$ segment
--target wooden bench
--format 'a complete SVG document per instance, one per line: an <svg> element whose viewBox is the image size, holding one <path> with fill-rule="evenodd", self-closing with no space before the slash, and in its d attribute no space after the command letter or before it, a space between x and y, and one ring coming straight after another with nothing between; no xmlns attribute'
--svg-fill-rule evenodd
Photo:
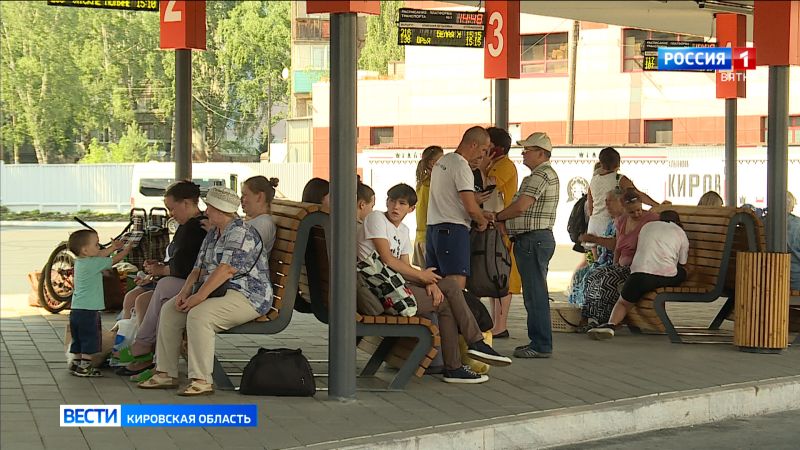
<svg viewBox="0 0 800 450"><path fill-rule="evenodd" d="M356 333L359 338L358 348L371 355L360 376L370 377L374 375L383 363L399 370L387 388L391 390L403 389L412 376L422 377L436 355L440 343L439 328L428 319L421 317L407 317L388 315L369 316L356 313ZM325 218L320 225L312 231L306 265L309 274L316 274L308 278L308 290L314 315L323 323L328 323L329 283L330 266L329 251L330 222L328 215L323 213ZM355 277L355 264L352 270Z"/></svg>
<svg viewBox="0 0 800 450"><path fill-rule="evenodd" d="M273 291L273 306L267 314L254 321L233 328L224 332L231 334L277 334L287 327L291 319L295 301L300 301L297 290L301 289L310 296L312 311L317 319L328 325L328 308L330 268L327 236L330 236L330 218L320 205L280 200L273 200L272 215L277 228L276 240L269 261ZM413 375L422 376L437 352L435 347L440 345L438 328L428 319L416 317L380 316L365 316L357 314L355 318L357 336L376 336L385 339L372 353L372 357L362 371L361 376L373 376L384 361L399 363L397 354L403 354L405 358L393 380L388 384L391 390L403 389ZM215 358L213 378L218 390L231 390L236 389L220 363L227 361ZM407 349L410 341L416 342L407 354L393 349ZM352 270L355 278L355 262Z"/></svg>
<svg viewBox="0 0 800 450"><path fill-rule="evenodd" d="M666 302L712 302L722 297L727 297L727 301L705 331L718 330L723 321L732 313L734 305L735 261L737 251L764 251L764 240L758 238L757 228L760 224L752 211L746 208L686 206L678 205L660 205L652 209L656 213L669 209L678 212L690 242L690 247L687 268L689 274L685 282L676 287L658 289L647 294L628 314L626 322L633 331L648 331L665 332L673 343L683 343L681 336L666 312ZM688 334L698 334L692 331Z"/></svg>

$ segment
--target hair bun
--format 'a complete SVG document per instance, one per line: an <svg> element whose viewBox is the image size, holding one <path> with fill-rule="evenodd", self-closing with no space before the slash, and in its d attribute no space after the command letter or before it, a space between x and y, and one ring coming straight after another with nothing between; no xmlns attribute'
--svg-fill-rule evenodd
<svg viewBox="0 0 800 450"><path fill-rule="evenodd" d="M274 177L270 178L269 177L269 182L272 187L274 188L278 187L279 183L279 179Z"/></svg>

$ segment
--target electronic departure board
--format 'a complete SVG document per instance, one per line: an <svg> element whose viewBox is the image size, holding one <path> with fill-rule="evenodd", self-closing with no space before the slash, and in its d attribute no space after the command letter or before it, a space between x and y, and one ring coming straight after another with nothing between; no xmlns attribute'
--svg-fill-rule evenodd
<svg viewBox="0 0 800 450"><path fill-rule="evenodd" d="M477 48L484 48L485 13L480 12L449 11L435 10L425 10L406 8L401 8L399 12L398 29L398 45L443 46Z"/></svg>
<svg viewBox="0 0 800 450"><path fill-rule="evenodd" d="M658 47L679 47L683 48L690 47L698 48L715 47L717 44L712 43L685 41L650 40L649 40L645 40L641 50L643 58L642 65L642 69L645 71L658 71ZM700 72L715 72L712 70L696 70Z"/></svg>
<svg viewBox="0 0 800 450"><path fill-rule="evenodd" d="M159 0L48 0L48 5L99 8L123 10L142 11L151 11L155 12L159 11Z"/></svg>

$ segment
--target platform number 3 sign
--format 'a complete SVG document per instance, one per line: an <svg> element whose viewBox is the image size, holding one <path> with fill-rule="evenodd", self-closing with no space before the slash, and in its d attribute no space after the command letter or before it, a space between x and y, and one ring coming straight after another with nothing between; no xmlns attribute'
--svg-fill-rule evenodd
<svg viewBox="0 0 800 450"><path fill-rule="evenodd" d="M485 78L503 79L508 78L519 78L520 71L519 32L519 26L520 6L519 1L486 0L485 5L487 18L484 58L484 74Z"/></svg>

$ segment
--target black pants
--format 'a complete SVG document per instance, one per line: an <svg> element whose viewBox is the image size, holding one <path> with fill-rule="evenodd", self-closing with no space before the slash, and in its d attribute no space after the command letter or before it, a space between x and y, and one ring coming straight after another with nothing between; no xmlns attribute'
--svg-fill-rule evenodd
<svg viewBox="0 0 800 450"><path fill-rule="evenodd" d="M687 275L684 267L678 267L676 276L668 277L644 273L631 273L629 277L626 281L621 291L621 297L628 302L635 303L639 301L646 293L662 287L672 287L677 286L685 280Z"/></svg>

